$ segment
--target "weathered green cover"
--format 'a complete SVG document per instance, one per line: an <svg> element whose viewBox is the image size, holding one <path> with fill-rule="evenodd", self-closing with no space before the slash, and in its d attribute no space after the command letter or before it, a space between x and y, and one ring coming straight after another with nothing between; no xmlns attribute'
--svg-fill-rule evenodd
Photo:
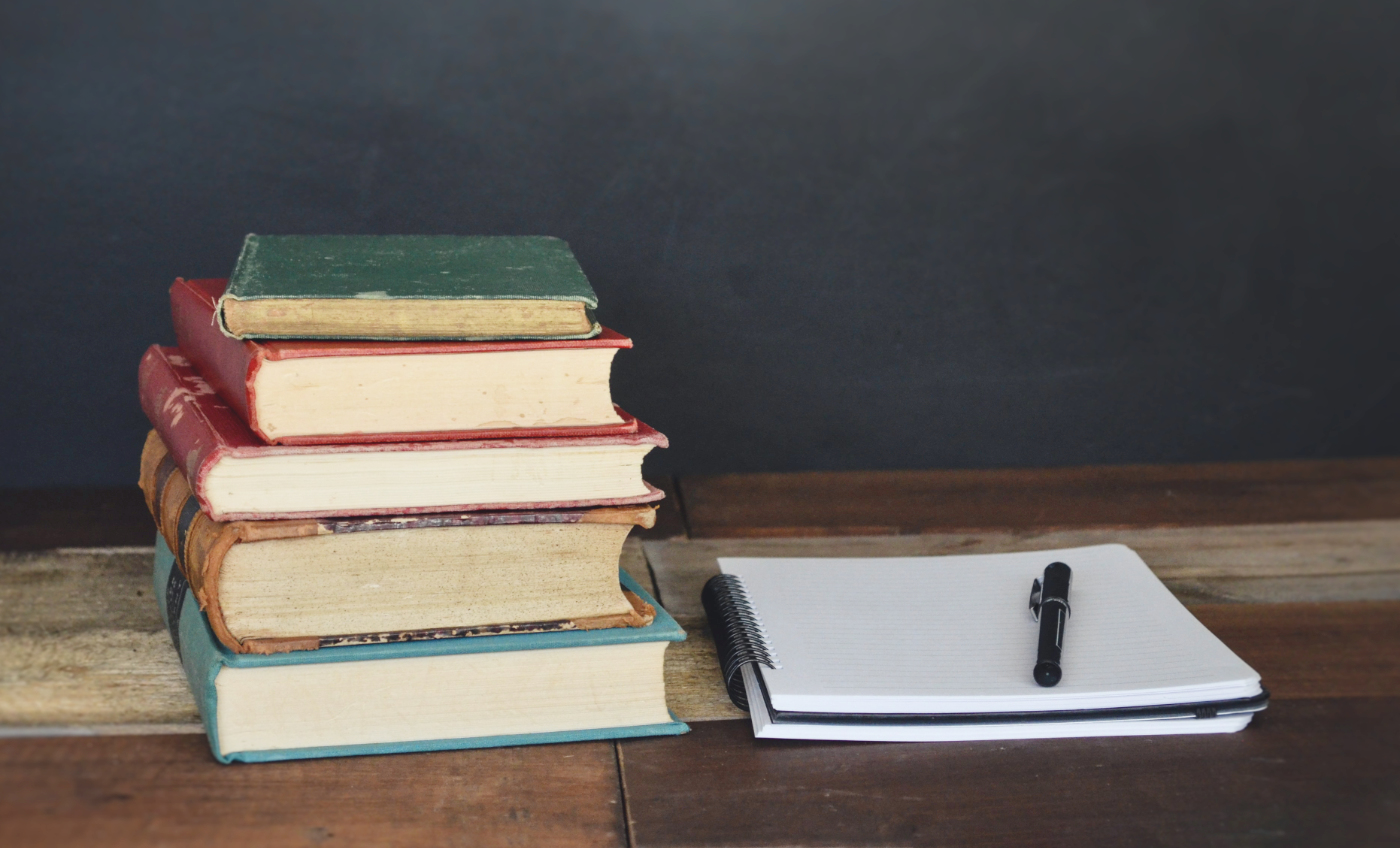
<svg viewBox="0 0 1400 848"><path fill-rule="evenodd" d="M177 650L203 721L213 754L221 762L258 762L327 757L489 747L688 733L689 727L678 720L662 724L521 735L464 738L224 753L219 748L215 679L223 666L248 667L360 661L451 654L559 648L655 641L683 641L687 634L665 610L625 572L618 572L623 585L656 608L656 620L648 627L487 636L325 648L268 655L234 654L218 643L162 536L156 538L153 576L155 596Z"/></svg>
<svg viewBox="0 0 1400 848"><path fill-rule="evenodd" d="M544 236L355 235L284 236L248 234L224 296L246 300L273 298L539 299L583 302L590 308L597 308L597 297L565 240Z"/></svg>
<svg viewBox="0 0 1400 848"><path fill-rule="evenodd" d="M243 300L297 299L557 300L583 303L590 314L597 308L597 297L566 241L548 236L361 235L248 235L222 298ZM590 338L600 330L595 320L591 332L550 338Z"/></svg>

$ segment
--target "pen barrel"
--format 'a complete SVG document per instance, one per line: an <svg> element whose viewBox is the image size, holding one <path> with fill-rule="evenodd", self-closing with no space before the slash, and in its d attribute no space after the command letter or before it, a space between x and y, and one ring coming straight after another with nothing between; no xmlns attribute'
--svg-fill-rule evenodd
<svg viewBox="0 0 1400 848"><path fill-rule="evenodd" d="M1033 673L1034 680L1042 686L1055 686L1063 676L1060 665L1061 660L1065 628L1070 612L1068 602L1071 571L1067 564L1056 562L1045 568L1042 584L1037 660Z"/></svg>

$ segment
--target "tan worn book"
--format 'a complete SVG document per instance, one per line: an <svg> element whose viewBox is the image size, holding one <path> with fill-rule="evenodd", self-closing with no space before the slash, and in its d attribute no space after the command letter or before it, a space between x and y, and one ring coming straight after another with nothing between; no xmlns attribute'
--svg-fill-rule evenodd
<svg viewBox="0 0 1400 848"><path fill-rule="evenodd" d="M619 562L622 543L633 525L653 526L655 509L645 505L575 510L506 511L360 518L216 522L200 509L186 479L160 439L151 434L143 453L140 483L153 517L219 642L236 653L271 653L334 646L482 635L647 626L656 610L619 584Z"/></svg>

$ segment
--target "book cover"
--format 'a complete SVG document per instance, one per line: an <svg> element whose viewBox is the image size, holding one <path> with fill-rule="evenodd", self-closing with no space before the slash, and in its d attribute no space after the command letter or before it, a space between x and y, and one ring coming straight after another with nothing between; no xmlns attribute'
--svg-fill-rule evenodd
<svg viewBox="0 0 1400 848"><path fill-rule="evenodd" d="M331 331L333 336L344 338L469 338L488 339L534 337L587 338L600 331L591 314L598 304L596 295L566 242L547 236L364 235L252 235L247 236L220 304L219 323L225 332L243 337L286 338L309 337L306 332L230 331L225 308L233 301L318 301L363 308L394 307L396 301L435 301L449 306L466 301L561 302L576 304L581 323L573 330L520 334L519 327L496 333L489 324L467 326L463 332L425 330L410 323L363 330Z"/></svg>
<svg viewBox="0 0 1400 848"><path fill-rule="evenodd" d="M294 512L223 512L211 506L204 483L211 469L224 459L303 454L325 456L351 453L525 449L552 447L580 448L615 445L648 445L665 448L668 443L664 435L638 421L636 433L589 437L404 442L342 445L269 445L257 437L177 348L153 346L144 355L138 372L141 406L162 440L177 460L202 509L216 520L323 517L348 514L336 509L311 509ZM538 501L480 504L438 504L431 506L366 508L349 514L365 515L415 514L496 509L549 509L643 503L663 499L663 493L646 484L646 493L637 497L558 501Z"/></svg>
<svg viewBox="0 0 1400 848"><path fill-rule="evenodd" d="M637 432L636 420L618 408L619 423L579 426L408 432L359 432L275 437L264 430L259 420L255 380L264 363L309 358L437 355L571 349L632 348L632 340L605 327L593 338L578 340L544 340L476 342L447 341L431 342L405 342L276 340L263 342L234 338L221 331L216 321L219 300L231 284L223 279L177 279L170 289L171 311L179 349L204 378L263 441L280 444L320 444L532 437L612 435Z"/></svg>
<svg viewBox="0 0 1400 848"><path fill-rule="evenodd" d="M237 638L227 625L218 588L220 571L226 554L237 544L340 534L374 532L409 532L427 528L529 524L608 524L650 527L655 523L654 506L606 507L598 509L437 514L408 517L329 519L303 519L219 522L200 510L184 476L155 432L149 434L142 456L140 486L160 534L175 556L176 566L186 579L218 642L234 653L273 653L357 644L565 630L647 626L654 619L655 610L636 596L623 591L632 608L629 614L585 618L411 631L317 635L297 638Z"/></svg>
<svg viewBox="0 0 1400 848"><path fill-rule="evenodd" d="M622 571L619 575L622 584L658 610L655 621L648 627L515 635L340 647L322 650L264 655L236 654L219 645L163 538L157 534L153 573L154 594L196 701L214 756L221 762L259 762L328 757L492 747L688 733L688 726L677 720L658 724L519 735L426 740L394 743L301 748L223 753L219 740L217 677L223 667L257 667L385 660L454 654L539 650L639 642L684 641L686 633L643 588Z"/></svg>

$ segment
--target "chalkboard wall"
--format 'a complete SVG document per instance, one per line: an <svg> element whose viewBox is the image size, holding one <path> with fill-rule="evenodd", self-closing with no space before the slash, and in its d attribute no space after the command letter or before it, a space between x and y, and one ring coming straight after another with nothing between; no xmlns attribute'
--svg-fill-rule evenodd
<svg viewBox="0 0 1400 848"><path fill-rule="evenodd" d="M7 3L0 13L3 67L0 358L0 486L132 484L146 424L136 401L135 367L146 344L173 342L165 293L174 276L226 276L245 233L542 233L568 239L599 294L603 321L636 339L614 369L615 398L673 439L652 472L1017 466L1384 454L1400 450L1400 7L1393 3L1195 0L861 3L451 2L83 3Z"/></svg>

